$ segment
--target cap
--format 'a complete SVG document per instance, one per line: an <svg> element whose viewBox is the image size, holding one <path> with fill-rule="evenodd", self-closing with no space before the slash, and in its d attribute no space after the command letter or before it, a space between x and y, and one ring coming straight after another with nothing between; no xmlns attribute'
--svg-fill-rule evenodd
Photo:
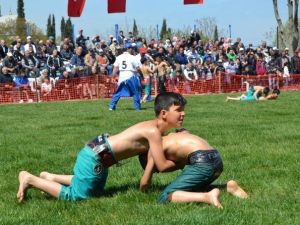
<svg viewBox="0 0 300 225"><path fill-rule="evenodd" d="M126 43L124 46L125 49L128 49L133 47L132 44L133 43Z"/></svg>
<svg viewBox="0 0 300 225"><path fill-rule="evenodd" d="M117 41L117 39L115 38L113 38L113 41Z"/></svg>
<svg viewBox="0 0 300 225"><path fill-rule="evenodd" d="M14 55L10 52L8 52L7 55L8 56L10 57Z"/></svg>
<svg viewBox="0 0 300 225"><path fill-rule="evenodd" d="M147 52L146 48L142 47L139 49L140 54L141 53L146 53Z"/></svg>
<svg viewBox="0 0 300 225"><path fill-rule="evenodd" d="M216 62L222 62L222 60L220 59Z"/></svg>
<svg viewBox="0 0 300 225"><path fill-rule="evenodd" d="M113 35L109 35L109 38L113 38Z"/></svg>
<svg viewBox="0 0 300 225"><path fill-rule="evenodd" d="M244 49L245 48L240 48L239 51L243 51Z"/></svg>
<svg viewBox="0 0 300 225"><path fill-rule="evenodd" d="M26 40L27 39L31 39L32 37L31 36L27 36Z"/></svg>
<svg viewBox="0 0 300 225"><path fill-rule="evenodd" d="M289 50L290 49L286 47L285 50Z"/></svg>
<svg viewBox="0 0 300 225"><path fill-rule="evenodd" d="M273 47L273 50L278 50L277 47Z"/></svg>

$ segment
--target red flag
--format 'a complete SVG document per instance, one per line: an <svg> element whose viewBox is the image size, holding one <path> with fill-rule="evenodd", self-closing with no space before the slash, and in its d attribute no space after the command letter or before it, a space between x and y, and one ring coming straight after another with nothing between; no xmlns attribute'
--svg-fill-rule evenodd
<svg viewBox="0 0 300 225"><path fill-rule="evenodd" d="M108 0L108 13L117 13L126 12L126 0Z"/></svg>
<svg viewBox="0 0 300 225"><path fill-rule="evenodd" d="M68 0L68 16L73 17L80 17L81 14L83 10L85 4L85 0Z"/></svg>
<svg viewBox="0 0 300 225"><path fill-rule="evenodd" d="M204 0L184 0L184 4L203 4Z"/></svg>

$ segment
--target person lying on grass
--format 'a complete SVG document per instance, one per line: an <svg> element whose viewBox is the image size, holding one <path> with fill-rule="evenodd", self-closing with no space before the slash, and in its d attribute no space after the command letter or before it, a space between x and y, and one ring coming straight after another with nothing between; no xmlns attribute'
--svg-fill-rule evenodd
<svg viewBox="0 0 300 225"><path fill-rule="evenodd" d="M46 172L41 172L39 177L33 175L26 171L19 172L19 189L17 193L17 198L20 202L24 200L26 191L29 187L33 187L49 194L54 197L65 200L74 201L80 200L101 195L104 189L108 174L108 168L119 161L139 154L145 152L150 151L156 166L159 171L164 171L176 166L175 163L165 158L162 147L162 135L168 130L172 128L181 128L184 117L184 108L186 101L180 94L171 92L166 92L158 95L155 100L154 107L156 118L138 123L132 126L120 133L112 136L102 134L86 144L83 149L79 152L74 168L74 175L59 175Z"/></svg>
<svg viewBox="0 0 300 225"><path fill-rule="evenodd" d="M227 96L226 101L253 101L260 100L260 98L266 98L268 95L270 91L270 88L268 87L258 86L254 86L248 83L249 82L243 82L246 83L246 93L238 97L231 97Z"/></svg>
<svg viewBox="0 0 300 225"><path fill-rule="evenodd" d="M192 202L207 203L219 208L223 208L219 200L220 188L226 188L228 193L240 198L247 198L248 194L233 180L228 181L226 184L220 185L212 185L212 182L218 178L222 172L223 168L223 165L221 157L218 151L211 146L207 141L197 136L192 134L185 130L182 130L176 133L171 133L168 135L163 137L163 147L166 158L175 162L178 168L184 168L181 174L170 184L166 187L160 195L158 201L159 203L174 202L181 202L185 203ZM151 183L153 172L157 171L151 154L140 154L139 159L141 164L144 169L144 173L140 181L140 190L145 191L148 189Z"/></svg>

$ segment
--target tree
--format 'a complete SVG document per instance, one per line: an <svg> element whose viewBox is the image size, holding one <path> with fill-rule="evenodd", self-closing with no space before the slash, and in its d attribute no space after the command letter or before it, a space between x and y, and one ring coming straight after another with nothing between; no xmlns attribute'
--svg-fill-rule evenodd
<svg viewBox="0 0 300 225"><path fill-rule="evenodd" d="M68 18L67 22L66 20L65 31L65 36L66 38L70 38L70 40L73 40L74 36L73 38L73 26L70 18Z"/></svg>
<svg viewBox="0 0 300 225"><path fill-rule="evenodd" d="M55 42L56 38L56 30L55 17L53 13L52 15L52 19L51 28L52 34L51 35L54 39Z"/></svg>
<svg viewBox="0 0 300 225"><path fill-rule="evenodd" d="M292 51L296 50L300 45L299 31L298 24L298 12L299 0L287 0L288 10L288 19L287 23L285 27L279 14L278 7L278 2L277 0L273 0L273 5L275 17L278 25L279 37L279 46L277 47L281 48L287 47Z"/></svg>
<svg viewBox="0 0 300 225"><path fill-rule="evenodd" d="M133 29L133 36L136 37L137 37L139 32L138 31L137 24L136 26L136 21L134 18Z"/></svg>
<svg viewBox="0 0 300 225"><path fill-rule="evenodd" d="M47 21L47 25L46 34L48 37L51 36L52 32L51 18L51 14L50 14Z"/></svg>
<svg viewBox="0 0 300 225"><path fill-rule="evenodd" d="M218 41L219 40L218 33L218 29L216 24L215 28L213 38L214 36L213 40L215 41Z"/></svg>
<svg viewBox="0 0 300 225"><path fill-rule="evenodd" d="M198 26L202 33L210 39L214 39L214 35L215 27L217 26L216 19L212 17L206 17L202 18L195 21L198 23Z"/></svg>
<svg viewBox="0 0 300 225"><path fill-rule="evenodd" d="M17 9L17 14L16 29L16 34L17 34L21 37L19 38L25 39L26 35L26 22L24 10L24 4L23 0L18 0Z"/></svg>
<svg viewBox="0 0 300 225"><path fill-rule="evenodd" d="M24 8L24 4L23 0L18 0L17 5L17 13L18 17L23 18L25 18Z"/></svg>
<svg viewBox="0 0 300 225"><path fill-rule="evenodd" d="M163 21L160 33L160 39L162 40L164 38L168 35L167 24L166 19L163 19Z"/></svg>
<svg viewBox="0 0 300 225"><path fill-rule="evenodd" d="M61 22L61 27L60 25L61 33L61 39L62 41L65 37L65 31L66 23L64 17L62 17Z"/></svg>

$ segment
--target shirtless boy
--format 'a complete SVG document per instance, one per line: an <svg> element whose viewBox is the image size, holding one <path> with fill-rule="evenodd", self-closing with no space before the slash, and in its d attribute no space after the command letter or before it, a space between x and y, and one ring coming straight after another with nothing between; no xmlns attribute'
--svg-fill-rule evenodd
<svg viewBox="0 0 300 225"><path fill-rule="evenodd" d="M156 166L159 171L165 171L176 166L175 163L165 158L162 148L162 134L171 128L178 128L182 126L184 115L184 107L187 101L179 94L170 92L166 92L158 95L155 100L154 109L156 116L153 120L146 121L138 123L118 134L111 136L104 134L100 135L93 140L87 143L78 155L74 168L74 175L59 175L42 172L39 177L33 175L26 171L19 172L19 189L17 195L19 202L23 201L26 191L30 187L34 187L47 193L54 197L65 200L74 201L80 200L96 196L100 196L104 189L108 174L108 168L114 164L122 160L145 152L150 151Z"/></svg>
<svg viewBox="0 0 300 225"><path fill-rule="evenodd" d="M210 204L218 208L222 208L219 198L220 190L210 184L219 177L223 169L223 164L219 153L205 140L186 131L182 131L177 133L171 133L163 138L163 147L166 158L175 162L178 168L182 168L185 167L182 172L172 183L168 185L160 195L158 200L160 203L173 202L198 202ZM152 157L148 153L148 162L140 182L140 190L144 191L150 186L152 175L155 170L155 165ZM220 186L225 186L230 194L240 198L247 198L248 195L235 181L231 180L225 185L217 185ZM144 158L145 154L140 156L140 161L143 167L146 163ZM213 189L207 193L207 189Z"/></svg>

